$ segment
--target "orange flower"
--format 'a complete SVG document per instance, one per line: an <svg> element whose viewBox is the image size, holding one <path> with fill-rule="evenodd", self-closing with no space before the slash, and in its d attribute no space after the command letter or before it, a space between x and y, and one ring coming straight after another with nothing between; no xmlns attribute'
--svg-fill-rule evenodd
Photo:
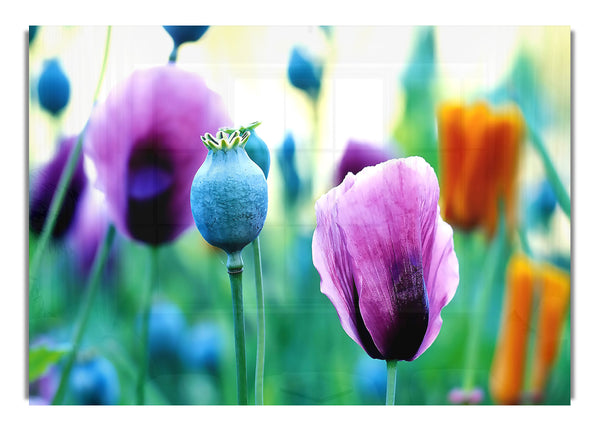
<svg viewBox="0 0 600 431"><path fill-rule="evenodd" d="M515 255L510 261L507 270L507 284L500 337L497 344L490 375L490 393L495 402L501 404L515 404L521 401L523 392L529 333L534 333L536 343L535 348L532 373L532 389L535 401L542 399L549 374L556 358L561 338L561 332L570 298L570 281L568 273L546 264L538 267L524 255ZM538 321L535 330L530 329L531 314L534 307L538 309Z"/></svg>
<svg viewBox="0 0 600 431"><path fill-rule="evenodd" d="M570 298L570 279L568 273L546 264L541 273L539 315L537 334L537 342L534 362L533 381L532 387L534 395L537 399L542 398L550 370L555 361L561 336L562 324L565 318Z"/></svg>
<svg viewBox="0 0 600 431"><path fill-rule="evenodd" d="M502 332L497 344L491 371L490 382L490 393L495 402L502 404L515 404L519 402L523 384L529 324L533 299L534 277L534 269L531 263L525 256L517 255L510 260L507 270L507 285L503 315Z"/></svg>
<svg viewBox="0 0 600 431"><path fill-rule="evenodd" d="M438 111L438 117L441 169L441 185L443 218L456 227L469 230L481 225L490 237L494 234L497 225L499 199L503 200L506 210L508 226L515 226L516 173L520 147L525 135L525 121L520 111L514 104L494 111L484 102L479 102L470 106L454 103L444 103Z"/></svg>

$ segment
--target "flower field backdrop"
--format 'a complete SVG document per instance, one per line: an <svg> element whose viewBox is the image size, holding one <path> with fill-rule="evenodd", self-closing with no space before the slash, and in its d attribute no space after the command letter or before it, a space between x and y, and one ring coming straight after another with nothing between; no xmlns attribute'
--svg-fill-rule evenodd
<svg viewBox="0 0 600 431"><path fill-rule="evenodd" d="M269 404L273 405L442 404L571 404L571 59L569 27L212 26L208 27L133 26L29 27L29 404ZM229 175L236 181L215 182Z"/></svg>

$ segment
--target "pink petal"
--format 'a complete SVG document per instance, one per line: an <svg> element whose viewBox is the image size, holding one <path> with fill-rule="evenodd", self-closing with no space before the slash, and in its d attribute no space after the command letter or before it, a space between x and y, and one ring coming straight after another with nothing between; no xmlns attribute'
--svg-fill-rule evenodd
<svg viewBox="0 0 600 431"><path fill-rule="evenodd" d="M439 194L439 189L434 171L424 160L418 157L393 160L365 169L355 177L354 186L338 199L338 223L344 235L358 294L360 313L377 348L385 359L411 360L419 348L427 329L427 281L424 277L429 272L423 261L423 239L434 236Z"/></svg>

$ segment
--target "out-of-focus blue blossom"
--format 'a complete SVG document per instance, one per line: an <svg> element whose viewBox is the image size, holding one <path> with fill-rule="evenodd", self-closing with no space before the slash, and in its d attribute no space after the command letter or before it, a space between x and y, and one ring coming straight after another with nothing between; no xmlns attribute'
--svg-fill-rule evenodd
<svg viewBox="0 0 600 431"><path fill-rule="evenodd" d="M507 102L514 102L519 106L525 117L528 125L532 126L537 129L541 128L547 125L551 118L550 105L547 101L544 95L543 89L538 80L538 72L532 56L525 51L521 51L517 57L511 69L507 75L502 81L491 93L488 98L491 103L498 105L504 104Z"/></svg>
<svg viewBox="0 0 600 431"><path fill-rule="evenodd" d="M150 310L149 323L149 334L148 345L150 358L172 358L177 356L184 331L186 326L185 319L179 307L172 303L163 301L154 304Z"/></svg>
<svg viewBox="0 0 600 431"><path fill-rule="evenodd" d="M295 87L307 93L310 98L317 99L319 95L321 86L321 82L323 71L323 63L314 56L310 54L306 48L298 46L294 46L291 52L287 72L290 83Z"/></svg>
<svg viewBox="0 0 600 431"><path fill-rule="evenodd" d="M185 43L194 42L200 39L204 34L208 30L209 26L163 26L163 27L171 37L174 43L174 47L169 59L172 62L176 61L177 53L179 46Z"/></svg>
<svg viewBox="0 0 600 431"><path fill-rule="evenodd" d="M113 405L118 403L120 394L120 387L118 375L112 363L102 356L95 356L90 358L86 358L77 362L72 369L69 382L69 391L73 398L74 404L87 405Z"/></svg>
<svg viewBox="0 0 600 431"><path fill-rule="evenodd" d="M363 398L365 402L370 402L378 404L385 400L387 381L387 370L385 362L371 358L367 356L362 355L356 367L355 376L355 382L361 397Z"/></svg>
<svg viewBox="0 0 600 431"><path fill-rule="evenodd" d="M249 157L260 167L264 174L267 179L270 167L270 156L269 149L265 142L256 134L253 128L250 132L251 134L245 145L245 149Z"/></svg>
<svg viewBox="0 0 600 431"><path fill-rule="evenodd" d="M196 324L186 332L184 339L181 345L181 351L182 361L185 366L192 370L206 370L213 373L216 372L223 355L223 335L219 326L209 322Z"/></svg>
<svg viewBox="0 0 600 431"><path fill-rule="evenodd" d="M282 173L284 186L284 193L286 204L290 205L295 203L297 201L300 191L301 184L300 179L296 165L296 145L292 133L287 133L283 143L278 153L278 162Z"/></svg>
<svg viewBox="0 0 600 431"><path fill-rule="evenodd" d="M64 71L58 59L54 58L44 62L42 72L39 79L37 91L40 104L44 109L54 116L57 116L68 104L70 96L70 85L69 80Z"/></svg>
<svg viewBox="0 0 600 431"><path fill-rule="evenodd" d="M32 43L35 39L38 32L38 26L32 25L34 26L29 26L28 37L29 41L29 45L33 44Z"/></svg>
<svg viewBox="0 0 600 431"><path fill-rule="evenodd" d="M72 150L77 141L77 136L61 139L56 153L50 161L32 174L29 199L29 225L32 232L39 235L42 230L55 192ZM83 155L79 156L73 175L69 184L53 230L51 234L54 239L61 239L72 225L83 192L87 184L87 178L84 170Z"/></svg>
<svg viewBox="0 0 600 431"><path fill-rule="evenodd" d="M569 272L571 271L571 256L558 253L550 257L550 259L549 259L551 263L559 268Z"/></svg>
<svg viewBox="0 0 600 431"><path fill-rule="evenodd" d="M418 30L414 46L406 68L401 78L401 86L405 96L403 100L404 106L403 115L399 120L393 132L393 136L407 156L416 155L424 157L437 172L438 166L438 155L435 113L435 87L437 71L435 27L423 27Z"/></svg>
<svg viewBox="0 0 600 431"><path fill-rule="evenodd" d="M174 44L177 46L187 42L194 42L200 39L204 34L208 30L209 26L163 26L173 40Z"/></svg>
<svg viewBox="0 0 600 431"><path fill-rule="evenodd" d="M548 180L545 179L537 184L533 192L533 199L526 201L526 211L527 221L530 226L539 226L547 228L551 217L557 205L557 201L556 196L550 183Z"/></svg>

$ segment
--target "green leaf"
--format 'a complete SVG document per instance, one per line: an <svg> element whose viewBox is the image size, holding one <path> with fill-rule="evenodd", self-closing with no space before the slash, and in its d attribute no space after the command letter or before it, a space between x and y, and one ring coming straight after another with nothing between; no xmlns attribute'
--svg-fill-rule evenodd
<svg viewBox="0 0 600 431"><path fill-rule="evenodd" d="M64 348L52 348L45 345L40 345L29 350L29 380L30 382L34 381L45 373L50 367L58 362L70 349Z"/></svg>

